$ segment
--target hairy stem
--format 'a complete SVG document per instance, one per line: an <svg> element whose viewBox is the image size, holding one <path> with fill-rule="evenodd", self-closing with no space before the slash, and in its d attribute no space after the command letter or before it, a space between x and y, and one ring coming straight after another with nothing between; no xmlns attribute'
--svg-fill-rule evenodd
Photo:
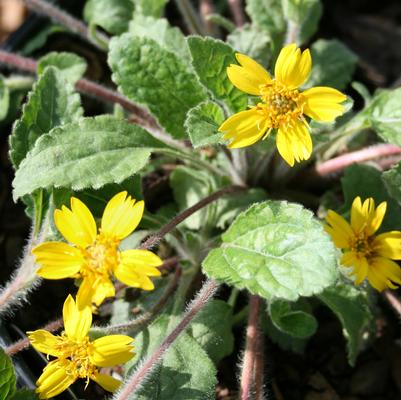
<svg viewBox="0 0 401 400"><path fill-rule="evenodd" d="M39 0L23 0L29 9L40 14L47 16L54 21L62 25L71 31L88 41L96 47L103 51L108 49L103 46L99 45L99 41L93 40L90 34L88 26L81 21L72 16L64 11L56 7L47 1ZM97 32L96 36L101 39L101 42L108 43L109 39L108 37L100 32Z"/></svg>
<svg viewBox="0 0 401 400"><path fill-rule="evenodd" d="M379 144L374 146L373 146L339 156L324 162L316 166L315 170L316 174L320 176L324 176L344 170L347 167L353 164L375 159L377 158L391 156L401 154L401 149L397 146L390 144Z"/></svg>
<svg viewBox="0 0 401 400"><path fill-rule="evenodd" d="M193 319L203 308L213 296L216 292L218 285L214 280L207 280L195 298L190 304L181 321L165 339L162 343L159 348L154 351L127 380L121 391L114 396L114 400L128 400L132 394L134 394L141 385L143 381L151 372L158 363L164 354L181 334L183 333Z"/></svg>
<svg viewBox="0 0 401 400"><path fill-rule="evenodd" d="M228 0L228 4L230 8L230 10L234 20L237 27L241 27L245 22L245 17L242 6L240 0Z"/></svg>
<svg viewBox="0 0 401 400"><path fill-rule="evenodd" d="M173 229L187 218L204 207L213 202L217 200L224 195L245 190L245 188L238 186L231 186L224 188L217 191L203 199L194 205L188 208L174 218L169 222L163 226L161 228L159 231L145 240L140 247L140 249L150 249L156 245L161 239Z"/></svg>
<svg viewBox="0 0 401 400"><path fill-rule="evenodd" d="M265 393L264 386L264 344L263 335L258 331L256 347L257 351L255 362L255 400L263 400L267 397Z"/></svg>
<svg viewBox="0 0 401 400"><path fill-rule="evenodd" d="M205 33L204 29L200 21L200 19L195 9L192 5L189 0L175 0L177 7L183 18L185 24L190 34L195 34L204 35Z"/></svg>
<svg viewBox="0 0 401 400"><path fill-rule="evenodd" d="M29 347L30 343L29 339L25 338L20 340L13 344L5 348L5 353L10 356L11 356L23 350L28 347ZM39 328L50 332L54 332L61 328L63 325L63 320L64 319L60 318L56 320L49 323L42 328Z"/></svg>
<svg viewBox="0 0 401 400"><path fill-rule="evenodd" d="M259 335L258 328L258 318L261 301L259 296L254 295L250 295L249 308L250 308L246 333L246 344L242 367L240 390L240 400L250 400L251 398L254 381L255 363L257 351L258 335Z"/></svg>
<svg viewBox="0 0 401 400"><path fill-rule="evenodd" d="M398 297L397 297L389 290L385 290L383 293L383 294L387 301L400 318L401 316L401 302Z"/></svg>
<svg viewBox="0 0 401 400"><path fill-rule="evenodd" d="M289 44L296 43L298 38L300 28L298 24L293 21L289 20L288 19L287 26L287 30L286 35L285 44Z"/></svg>

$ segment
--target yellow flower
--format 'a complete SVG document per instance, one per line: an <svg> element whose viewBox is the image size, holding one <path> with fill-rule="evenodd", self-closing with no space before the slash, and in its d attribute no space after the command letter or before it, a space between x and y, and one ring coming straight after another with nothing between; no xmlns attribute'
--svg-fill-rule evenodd
<svg viewBox="0 0 401 400"><path fill-rule="evenodd" d="M121 381L99 372L99 367L110 367L127 362L134 356L131 337L123 335L110 335L91 341L87 335L92 323L92 314L89 307L79 310L70 294L64 302L63 313L65 331L60 336L56 336L45 330L38 330L27 333L32 346L37 350L45 354L56 358L45 367L37 382L37 387L36 391L41 399L47 399L55 396L64 391L79 378L87 379L87 385L91 378L106 390L112 392L119 387Z"/></svg>
<svg viewBox="0 0 401 400"><path fill-rule="evenodd" d="M313 87L302 92L298 89L308 78L311 71L312 62L309 50L301 52L294 43L282 48L275 66L275 78L273 79L265 69L251 58L241 54L235 54L240 65L230 65L227 69L227 74L230 80L238 89L249 94L260 97L262 101L248 110L237 113L230 117L220 126L219 131L224 133L223 139L231 139L230 148L239 148L249 146L268 135L273 129L277 129L276 143L279 153L291 167L296 162L309 159L312 152L312 141L305 115L318 121L332 121L344 112L344 108L341 104L347 97L337 90L329 87Z"/></svg>
<svg viewBox="0 0 401 400"><path fill-rule="evenodd" d="M61 279L69 277L82 279L77 296L77 302L80 308L85 307L94 303L99 306L106 297L111 297L115 295L115 289L111 280L112 274L126 285L147 290L154 290L154 285L148 276L159 276L160 272L156 267L162 265L162 260L152 252L145 250L133 250L119 251L118 247L121 240L131 234L138 225L143 215L144 201L135 202L125 191L117 194L106 205L98 233L94 218L83 202L76 198L71 197L71 209L64 206L60 209L55 210L54 217L56 226L66 240L76 246L61 242L45 242L34 248L32 252L40 266L37 271L38 276L48 279Z"/></svg>
<svg viewBox="0 0 401 400"><path fill-rule="evenodd" d="M401 260L401 231L392 231L375 235L382 223L386 211L387 203L383 202L376 207L373 199L369 198L362 203L360 197L356 197L353 202L351 212L351 225L342 217L332 210L329 210L326 219L328 223L325 228L338 248L343 249L342 264L348 267L352 267L355 278L355 284L359 285L366 277L370 284L380 292L387 287L394 289L396 287L394 283L401 285L401 269L396 262L391 260Z"/></svg>

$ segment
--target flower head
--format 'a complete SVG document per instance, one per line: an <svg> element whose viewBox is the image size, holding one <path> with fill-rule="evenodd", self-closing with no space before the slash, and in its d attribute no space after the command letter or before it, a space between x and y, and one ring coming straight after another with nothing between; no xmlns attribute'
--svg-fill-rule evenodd
<svg viewBox="0 0 401 400"><path fill-rule="evenodd" d="M162 264L161 259L152 252L145 250L132 250L120 251L118 247L121 240L131 234L140 222L144 208L144 201L135 202L125 191L114 196L105 207L99 230L97 230L94 218L83 202L76 198L71 197L71 210L64 205L61 210L57 209L54 214L55 224L60 232L71 245L63 242L45 242L32 249L37 262L40 266L37 271L38 276L48 279L77 278L82 280L77 295L77 301L80 308L85 307L94 302L98 307L106 297L111 297L115 295L115 290L111 279L113 275L119 280L128 285L146 290L152 290L154 285L148 276L159 276L160 272L156 267Z"/></svg>
<svg viewBox="0 0 401 400"><path fill-rule="evenodd" d="M373 198L368 198L362 204L361 197L356 197L353 202L351 212L351 221L350 225L343 217L329 209L326 219L328 223L325 227L337 247L343 250L343 255L341 261L343 265L353 268L353 273L355 277L355 284L359 285L366 278L375 289L381 291L387 287L394 289L396 284L401 285L401 269L394 260L401 260L401 231L392 231L375 235L381 225L386 212L387 202L383 202L376 207Z"/></svg>
<svg viewBox="0 0 401 400"><path fill-rule="evenodd" d="M134 356L131 337L123 335L110 335L91 341L87 335L92 323L92 314L89 307L80 310L70 294L65 301L63 309L64 331L60 336L56 336L45 330L38 330L27 333L32 346L37 350L45 354L56 358L45 367L37 382L37 387L36 391L41 399L47 399L55 396L64 391L79 378L86 379L88 384L91 378L108 391L114 392L122 382L99 371L100 367L109 367L127 362Z"/></svg>
<svg viewBox="0 0 401 400"><path fill-rule="evenodd" d="M347 97L337 90L329 87L316 87L302 91L298 89L309 77L311 70L312 62L309 50L301 52L294 43L282 48L275 66L275 76L274 80L265 69L251 58L241 54L235 54L240 65L230 65L227 69L227 74L231 82L239 89L249 94L260 97L261 101L255 106L248 110L237 113L230 117L220 126L219 131L224 133L224 138L231 140L229 148L239 148L249 146L268 135L273 129L277 129L276 143L279 153L289 165L293 166L295 161L307 160L312 152L312 141L309 131L309 126L305 118L307 116L318 121L332 121L344 112L344 108L341 104Z"/></svg>

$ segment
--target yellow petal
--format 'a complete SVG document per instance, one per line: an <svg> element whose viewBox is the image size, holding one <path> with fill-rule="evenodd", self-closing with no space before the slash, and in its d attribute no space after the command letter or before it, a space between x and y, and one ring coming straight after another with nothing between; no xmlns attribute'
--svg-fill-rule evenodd
<svg viewBox="0 0 401 400"><path fill-rule="evenodd" d="M114 196L107 204L102 217L101 226L101 232L105 234L120 240L126 237L132 233L138 225L142 217L144 209L144 202L142 201L135 203L135 199L132 199L131 196L127 196L127 192L123 191Z"/></svg>
<svg viewBox="0 0 401 400"><path fill-rule="evenodd" d="M94 242L97 233L95 221L89 209L79 199L72 197L71 200L71 210L63 205L61 210L59 209L55 210L54 215L55 224L60 232L68 242L70 242L80 247L85 248Z"/></svg>
<svg viewBox="0 0 401 400"><path fill-rule="evenodd" d="M289 88L296 88L303 84L309 77L311 70L312 62L310 52L308 49L301 53L301 50L297 48L295 44L291 44L284 47L281 51L277 59L275 67L275 76L277 80Z"/></svg>
<svg viewBox="0 0 401 400"><path fill-rule="evenodd" d="M96 306L100 306L106 298L115 296L115 288L111 280L102 280L101 282L96 285L92 298L92 302L96 304Z"/></svg>
<svg viewBox="0 0 401 400"><path fill-rule="evenodd" d="M380 292L384 290L388 285L388 281L385 276L380 273L376 268L371 268L368 273L368 280L371 286Z"/></svg>
<svg viewBox="0 0 401 400"><path fill-rule="evenodd" d="M401 231L392 231L377 235L373 241L372 246L376 254L386 258L397 260L401 260Z"/></svg>
<svg viewBox="0 0 401 400"><path fill-rule="evenodd" d="M37 387L36 391L39 395L39 399L48 399L58 395L65 390L72 384L75 382L76 378L71 374L67 372L69 361L65 360L63 362L56 360L57 361L50 362L44 369L42 374L39 378L36 383Z"/></svg>
<svg viewBox="0 0 401 400"><path fill-rule="evenodd" d="M395 262L386 258L380 257L375 257L372 261L372 268L376 270L376 272L384 277L388 280L390 280L400 285L401 283L401 269L399 265Z"/></svg>
<svg viewBox="0 0 401 400"><path fill-rule="evenodd" d="M84 261L82 254L79 250L65 243L59 242L45 242L33 248L32 252L35 257L35 262L41 266L36 273L40 276L46 279L61 279L69 277L72 277L78 273Z"/></svg>
<svg viewBox="0 0 401 400"><path fill-rule="evenodd" d="M92 321L92 315L90 307L86 307L80 310L79 311L78 307L70 294L64 302L63 310L63 314L64 326L67 337L73 339L79 340L86 337L91 325Z"/></svg>
<svg viewBox="0 0 401 400"><path fill-rule="evenodd" d="M110 367L116 365L125 363L134 356L132 342L134 341L131 337L124 335L110 335L99 338L92 342L92 351L90 355L90 359L96 366L103 367Z"/></svg>
<svg viewBox="0 0 401 400"><path fill-rule="evenodd" d="M120 386L122 382L120 380L116 379L111 376L104 374L100 373L96 373L91 379L98 383L101 387L107 391L111 392L115 392Z"/></svg>
<svg viewBox="0 0 401 400"><path fill-rule="evenodd" d="M84 278L80 284L76 297L76 301L77 307L80 310L87 308L92 306L93 298L94 298L97 287L99 281L91 275Z"/></svg>
<svg viewBox="0 0 401 400"><path fill-rule="evenodd" d="M294 126L285 128L281 126L278 130L276 140L277 148L280 154L283 158L290 166L294 166L294 161L298 162L309 159L312 152L312 140L307 126L302 121L297 121Z"/></svg>
<svg viewBox="0 0 401 400"><path fill-rule="evenodd" d="M343 237L345 242L349 243L350 239L354 236L354 233L349 223L341 216L332 210L328 210L328 212L326 218L327 223L332 227L338 236Z"/></svg>
<svg viewBox="0 0 401 400"><path fill-rule="evenodd" d="M57 350L57 346L63 341L59 336L55 336L51 333L45 330L41 329L40 330L32 331L27 332L28 337L31 344L36 350L43 353L47 355L51 355L57 357L61 353Z"/></svg>
<svg viewBox="0 0 401 400"><path fill-rule="evenodd" d="M127 285L133 287L140 288L144 290L153 290L154 286L153 282L147 277L147 272L149 272L151 267L144 268L137 267L133 265L128 264L120 263L116 269L114 273L116 278ZM151 270L155 272L149 276L155 276L156 274L155 268Z"/></svg>
<svg viewBox="0 0 401 400"><path fill-rule="evenodd" d="M151 267L156 267L162 265L163 261L157 255L150 251L146 250L142 250L132 249L133 250L128 250L120 252L120 258L122 263L136 265L140 267L148 266ZM160 276L160 271L154 268L157 272L155 276Z"/></svg>
<svg viewBox="0 0 401 400"><path fill-rule="evenodd" d="M339 104L346 100L346 96L337 90L329 87L315 87L302 92L302 96L304 97L305 101L303 112L310 117L318 121L328 122L333 120L344 113L344 109L343 105Z"/></svg>
<svg viewBox="0 0 401 400"><path fill-rule="evenodd" d="M352 204L351 211L351 225L354 232L358 233L363 227L366 223L366 217L362 211L362 202L360 197L359 196L354 199L354 200Z"/></svg>
<svg viewBox="0 0 401 400"><path fill-rule="evenodd" d="M235 114L229 118L219 127L219 131L224 133L223 139L232 139L231 143L227 146L230 148L239 148L249 146L261 139L265 133L268 127L268 122L266 118L258 112L257 112L255 107L249 110L240 112Z"/></svg>
<svg viewBox="0 0 401 400"><path fill-rule="evenodd" d="M383 202L379 204L379 205L373 212L368 222L368 227L367 225L366 231L367 235L371 236L372 235L379 229L383 221L386 212L387 206L387 202Z"/></svg>
<svg viewBox="0 0 401 400"><path fill-rule="evenodd" d="M235 86L240 90L249 94L256 95L260 95L260 86L271 83L271 78L268 72L260 65L252 59L244 55L237 53L236 57L241 66L233 64L226 68L228 77L234 86Z"/></svg>
<svg viewBox="0 0 401 400"><path fill-rule="evenodd" d="M344 248L349 248L349 244L346 238L337 231L330 226L328 225L324 225L324 228L326 232L330 235L332 240L336 246L337 248L346 249Z"/></svg>

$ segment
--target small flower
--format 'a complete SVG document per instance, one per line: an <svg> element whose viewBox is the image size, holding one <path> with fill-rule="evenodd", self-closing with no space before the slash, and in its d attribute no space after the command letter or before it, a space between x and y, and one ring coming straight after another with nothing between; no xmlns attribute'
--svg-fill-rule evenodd
<svg viewBox="0 0 401 400"><path fill-rule="evenodd" d="M58 229L67 241L75 246L62 242L45 242L34 248L32 252L40 266L37 271L38 276L48 279L62 279L68 277L82 279L77 296L77 301L80 309L94 303L99 306L105 298L115 296L115 289L111 279L113 275L126 285L147 290L154 290L154 285L148 276L160 276L160 272L156 267L162 265L162 260L152 252L145 250L133 250L119 251L118 247L121 240L131 234L138 225L143 215L144 201L135 202L125 191L117 194L106 205L98 233L94 218L83 202L76 198L71 197L71 210L64 205L61 210L55 210L54 217L55 223Z"/></svg>
<svg viewBox="0 0 401 400"><path fill-rule="evenodd" d="M353 269L353 275L355 275L355 284L359 285L366 278L375 289L381 291L387 287L392 289L401 284L401 269L394 260L401 260L401 231L392 231L375 235L382 223L386 211L387 203L382 201L376 209L373 198L369 198L362 203L360 197L356 197L353 202L351 212L351 225L334 211L329 210L326 219L328 223L325 228L338 248L343 249L342 264Z"/></svg>
<svg viewBox="0 0 401 400"><path fill-rule="evenodd" d="M230 117L219 127L219 131L224 133L224 139L233 139L228 147L233 148L239 148L249 146L268 135L273 129L277 129L276 145L279 153L291 167L296 162L309 159L312 152L312 141L305 115L315 120L328 122L343 114L344 108L341 104L347 97L337 90L329 87L313 87L302 92L298 89L308 78L311 71L312 62L309 50L301 52L294 43L282 48L275 66L275 78L273 79L265 69L251 58L241 54L235 54L240 65L231 64L227 69L227 74L231 82L242 91L261 98L261 102L248 110L237 113Z"/></svg>
<svg viewBox="0 0 401 400"><path fill-rule="evenodd" d="M91 341L87 335L92 323L92 314L89 307L80 310L70 294L64 302L63 315L65 331L60 336L56 336L45 330L38 330L27 333L32 346L37 350L45 354L56 358L45 367L42 374L37 381L37 391L40 399L52 398L65 390L79 378L87 379L87 385L91 378L106 390L112 392L118 388L122 382L112 377L99 372L99 367L110 367L125 363L134 356L131 337L123 335L110 335Z"/></svg>

